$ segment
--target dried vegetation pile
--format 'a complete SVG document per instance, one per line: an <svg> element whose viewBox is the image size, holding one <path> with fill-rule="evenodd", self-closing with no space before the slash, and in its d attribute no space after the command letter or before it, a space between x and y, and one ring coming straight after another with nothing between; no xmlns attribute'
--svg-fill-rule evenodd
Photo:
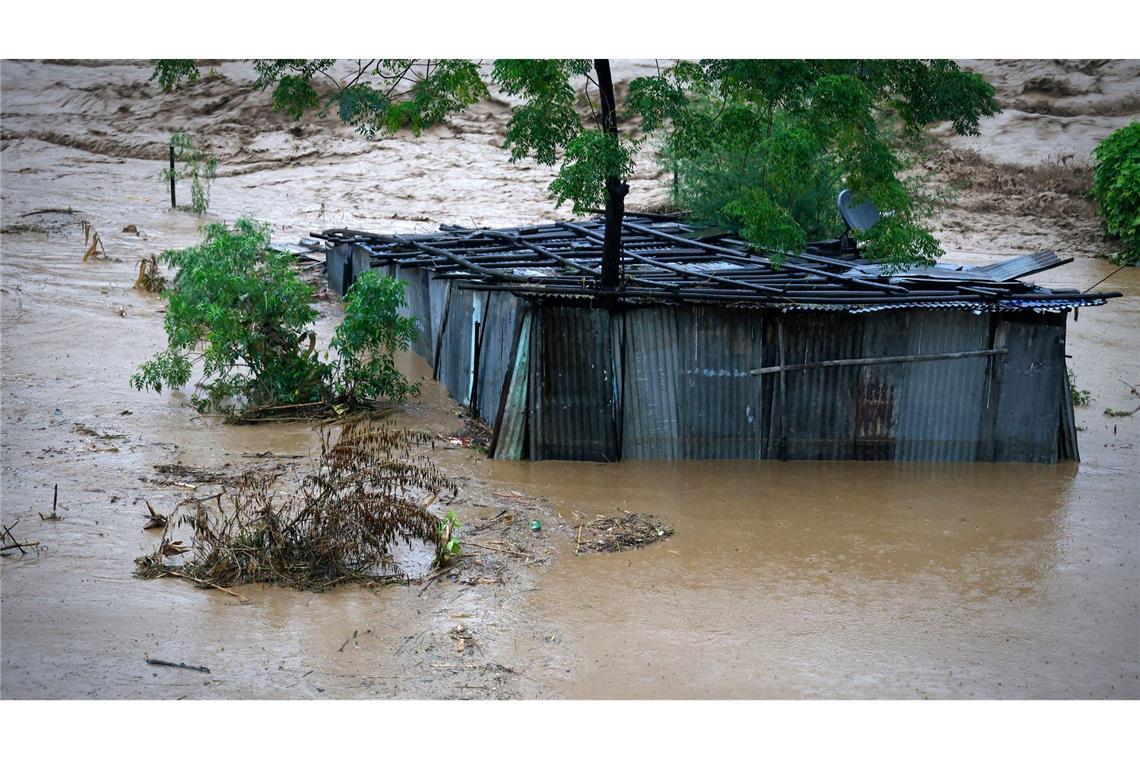
<svg viewBox="0 0 1140 760"><path fill-rule="evenodd" d="M369 582L402 578L392 562L390 549L396 543L421 541L442 552L441 522L426 509L443 492L455 493L455 486L418 450L432 441L429 435L403 430L394 430L366 420L347 424L338 433L326 432L315 471L301 478L294 488L282 490L278 475L251 473L227 485L218 496L186 502L189 512L170 519L157 551L135 560L141 577L181 576L213 587L262 582L318 591L348 581ZM189 547L173 539L169 532L185 526L193 532Z"/></svg>

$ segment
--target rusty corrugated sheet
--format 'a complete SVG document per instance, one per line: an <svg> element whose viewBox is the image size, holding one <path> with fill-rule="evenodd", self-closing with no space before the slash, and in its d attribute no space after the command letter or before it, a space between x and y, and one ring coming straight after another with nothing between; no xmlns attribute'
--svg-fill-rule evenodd
<svg viewBox="0 0 1140 760"><path fill-rule="evenodd" d="M677 329L677 310L670 307L657 306L631 310L625 314L626 338L622 443L622 457L632 459L681 459L679 432L678 386L682 379L679 366L681 349Z"/></svg>
<svg viewBox="0 0 1140 760"><path fill-rule="evenodd" d="M834 367L787 371L785 379L787 398L781 401L779 374L773 375L772 407L767 452L769 458L806 459L852 459L855 452L856 394L861 367ZM822 312L791 312L771 315L767 321L765 335L768 345L765 354L770 366L778 365L780 335L782 326L785 364L794 364L861 357L863 353L862 323L845 315Z"/></svg>
<svg viewBox="0 0 1140 760"><path fill-rule="evenodd" d="M437 358L434 354L438 343L444 312L448 305L447 303L451 285L449 280L433 278L429 275L429 307L431 331L431 353L427 360L429 364L436 366Z"/></svg>
<svg viewBox="0 0 1140 760"><path fill-rule="evenodd" d="M982 422L986 418L987 378L990 357L922 362L898 365L894 459L901 460L943 461L974 461L979 457L988 429ZM909 312L906 354L911 355L983 350L989 348L989 316L959 311L922 309Z"/></svg>
<svg viewBox="0 0 1140 760"><path fill-rule="evenodd" d="M529 356L530 357L532 313L526 309L521 315L517 340L511 340L515 345L515 355L511 358L512 366L502 417L498 422L498 430L494 458L513 460L521 459L525 450L528 414Z"/></svg>
<svg viewBox="0 0 1140 760"><path fill-rule="evenodd" d="M894 458L895 429L897 421L899 393L905 378L907 364L880 364L860 367L857 374L854 458L862 460L890 460ZM902 356L907 354L907 343L909 312L894 311L870 314L854 318L862 323L862 357Z"/></svg>
<svg viewBox="0 0 1140 760"><path fill-rule="evenodd" d="M994 425L994 461L1056 463L1058 452L1058 437L1061 421L1061 396L1065 383L1064 344L1064 315L1032 316L1009 314L1000 318L995 335L995 346L1007 349L1008 353L1001 357L995 372L997 397Z"/></svg>
<svg viewBox="0 0 1140 760"><path fill-rule="evenodd" d="M679 456L683 458L726 459L762 459L764 410L761 378L750 374L751 369L760 366L763 355L763 312L696 306L677 307L678 370L676 394L679 413ZM634 352L632 345L627 354Z"/></svg>
<svg viewBox="0 0 1140 760"><path fill-rule="evenodd" d="M607 310L547 305L542 310L542 318L535 328L538 350L533 357L542 381L531 387L535 409L533 458L602 461L615 461L618 457L616 408L614 394L614 361L612 351L611 316Z"/></svg>
<svg viewBox="0 0 1140 760"><path fill-rule="evenodd" d="M478 375L475 379L476 399L475 404L478 415L484 422L494 425L501 400L503 382L506 377L511 357L519 299L508 292L491 292L489 296L481 326L480 350L478 365Z"/></svg>

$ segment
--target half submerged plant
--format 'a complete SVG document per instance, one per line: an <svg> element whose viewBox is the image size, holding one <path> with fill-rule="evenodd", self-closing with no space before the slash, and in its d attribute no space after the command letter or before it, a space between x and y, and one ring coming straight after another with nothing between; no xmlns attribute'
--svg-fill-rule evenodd
<svg viewBox="0 0 1140 760"><path fill-rule="evenodd" d="M175 168L162 169L161 177L164 182L181 179L191 179L191 199L190 210L198 216L204 215L208 209L210 201L210 191L212 183L215 178L219 160L196 147L192 138L185 133L176 133L171 137L170 144L174 149Z"/></svg>
<svg viewBox="0 0 1140 760"><path fill-rule="evenodd" d="M461 545L457 535L461 525L454 511L448 511L445 517L438 525L438 533L436 565L442 567L461 555Z"/></svg>
<svg viewBox="0 0 1140 760"><path fill-rule="evenodd" d="M382 400L397 402L418 391L418 385L408 383L394 366L394 352L407 349L416 333L416 320L397 314L404 301L403 283L370 272L359 278L346 299L346 319L332 338L338 354L333 361L323 361L316 350L316 335L311 328L318 314L311 304L315 291L292 270L292 255L270 249L268 225L241 218L230 228L222 224L205 225L205 239L199 246L163 252L162 261L178 269L173 285L162 293L169 302L164 322L168 347L141 365L130 381L136 389L161 392L164 386L183 387L191 381L193 362L201 362L202 377L190 402L201 413L222 413L235 420L327 416L347 410L378 408Z"/></svg>
<svg viewBox="0 0 1140 760"><path fill-rule="evenodd" d="M341 583L386 581L406 578L393 563L391 549L400 542L410 546L422 541L439 557L447 548L440 520L426 509L441 493L457 494L456 485L419 451L433 442L430 434L388 427L368 421L355 421L322 435L321 452L314 471L302 478L289 495L283 495L278 478L248 474L215 500L192 501L192 511L170 522L192 530L192 540L181 562L172 562L162 548L171 544L165 532L156 551L136 559L136 574L149 579L174 574L209 585L224 586L263 582L309 590L322 590Z"/></svg>

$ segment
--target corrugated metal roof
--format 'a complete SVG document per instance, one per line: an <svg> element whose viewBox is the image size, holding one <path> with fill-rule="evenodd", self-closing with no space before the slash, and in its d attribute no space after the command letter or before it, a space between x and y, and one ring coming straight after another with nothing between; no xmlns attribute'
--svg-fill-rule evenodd
<svg viewBox="0 0 1140 760"><path fill-rule="evenodd" d="M374 266L400 261L402 266L430 268L436 277L457 279L465 288L508 291L527 298L568 296L603 297L630 303L668 302L673 303L737 304L847 311L924 307L993 310L1063 309L1102 303L1117 293L1055 292L1017 281L1014 277L1064 263L1049 251L978 268L940 266L896 272L873 264L859 263L849 250L825 256L818 245L800 254L784 257L754 249L738 238L723 234L705 236L681 221L629 216L623 219L621 281L616 291L601 288L600 267L606 223L602 219L498 230L450 228L428 235L378 235L348 230L329 230L319 236L333 246L347 243L370 252Z"/></svg>

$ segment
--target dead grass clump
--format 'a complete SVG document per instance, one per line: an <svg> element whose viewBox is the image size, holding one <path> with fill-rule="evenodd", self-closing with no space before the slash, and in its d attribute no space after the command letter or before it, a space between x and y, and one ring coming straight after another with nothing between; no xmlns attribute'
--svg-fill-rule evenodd
<svg viewBox="0 0 1140 760"><path fill-rule="evenodd" d="M427 458L412 451L432 441L428 434L386 428L366 420L346 424L338 435L330 431L324 435L317 470L303 477L292 492L282 495L276 475L243 477L215 498L191 501L191 511L176 522L193 530L189 558L180 564L168 564L162 547L171 545L165 532L157 552L136 559L138 574L143 577L178 575L213 587L262 582L318 591L346 581L366 582L404 577L395 572L389 549L397 542L422 541L442 552L440 522L426 508L442 492L456 493L456 487Z"/></svg>
<svg viewBox="0 0 1140 760"><path fill-rule="evenodd" d="M166 287L166 281L159 269L156 254L151 254L149 258L144 258L139 261L139 272L132 288L154 293L162 292Z"/></svg>
<svg viewBox="0 0 1140 760"><path fill-rule="evenodd" d="M81 225L84 232L86 251L83 257L83 261L94 260L106 260L108 256L98 233L90 223L86 220L81 220Z"/></svg>
<svg viewBox="0 0 1140 760"><path fill-rule="evenodd" d="M621 514L615 517L599 516L594 520L578 525L578 535L576 553L599 552L613 552L643 547L674 535L674 529L665 525L653 515L642 513L632 513L621 509Z"/></svg>

